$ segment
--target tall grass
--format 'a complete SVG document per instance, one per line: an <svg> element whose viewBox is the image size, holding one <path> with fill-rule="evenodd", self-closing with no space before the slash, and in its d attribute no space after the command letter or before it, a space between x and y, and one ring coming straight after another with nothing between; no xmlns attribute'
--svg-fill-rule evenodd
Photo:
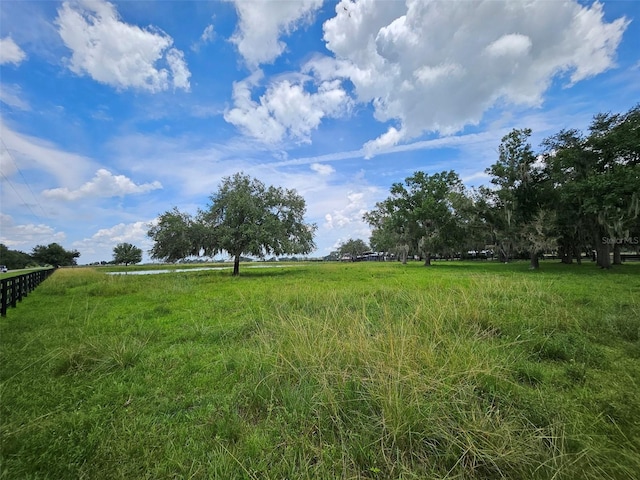
<svg viewBox="0 0 640 480"><path fill-rule="evenodd" d="M147 276L108 276L94 270L59 270L2 322L1 413L2 455L1 478L527 478L634 478L640 468L639 382L640 266L627 265L611 273L543 263L542 272L528 272L525 264L456 264L439 263L431 269L401 264L313 265L288 269L251 271L236 279L221 271Z"/></svg>

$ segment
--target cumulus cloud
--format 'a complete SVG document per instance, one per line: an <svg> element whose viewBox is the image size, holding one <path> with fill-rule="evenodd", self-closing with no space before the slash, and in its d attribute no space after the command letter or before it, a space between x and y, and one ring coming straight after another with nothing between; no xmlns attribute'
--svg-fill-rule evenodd
<svg viewBox="0 0 640 480"><path fill-rule="evenodd" d="M100 229L92 236L73 243L73 247L81 251L83 257L92 256L98 253L111 252L116 245L120 243L130 243L137 246L145 251L150 247L150 241L147 236L147 232L151 221L140 221L132 223L120 223L109 228Z"/></svg>
<svg viewBox="0 0 640 480"><path fill-rule="evenodd" d="M238 50L249 66L256 67L263 63L270 63L280 55L286 48L286 44L280 40L280 36L295 31L299 26L311 21L315 12L321 7L323 0L301 0L280 2L276 3L263 1L233 0L239 19L238 27L231 40L237 46Z"/></svg>
<svg viewBox="0 0 640 480"><path fill-rule="evenodd" d="M310 166L311 169L319 174L323 176L327 176L333 174L331 173L335 173L335 169L332 166L324 164L316 163L312 163Z"/></svg>
<svg viewBox="0 0 640 480"><path fill-rule="evenodd" d="M152 27L142 28L122 22L114 6L103 0L81 0L72 3L66 2L59 8L56 20L60 35L65 44L73 53L69 61L69 68L78 75L87 74L95 80L115 87L119 89L134 88L155 92L166 90L171 87L189 90L189 80L190 74L182 52L172 47L173 39L163 32Z"/></svg>
<svg viewBox="0 0 640 480"><path fill-rule="evenodd" d="M42 194L50 198L71 201L88 197L110 197L123 196L131 194L139 194L162 188L160 182L149 183L137 185L130 179L123 175L114 175L106 169L99 169L93 179L86 183L76 190L71 190L66 187L46 190Z"/></svg>
<svg viewBox="0 0 640 480"><path fill-rule="evenodd" d="M205 28L199 39L191 46L191 50L197 52L199 51L201 47L213 41L215 37L214 25L209 23Z"/></svg>
<svg viewBox="0 0 640 480"><path fill-rule="evenodd" d="M369 190L351 191L346 195L346 200L339 209L335 209L325 215L325 222L324 227L330 230L342 228L348 226L353 226L361 231L365 224L362 219L363 215L369 210L370 205L369 198L375 189L367 189Z"/></svg>
<svg viewBox="0 0 640 480"><path fill-rule="evenodd" d="M369 155L429 131L451 134L470 124L477 124L484 113L499 101L528 106L539 106L554 77L566 74L568 86L613 67L617 48L629 22L625 17L606 23L601 3L584 6L575 1L565 2L426 2L419 0L400 2L358 1L342 0L336 7L336 16L324 23L324 38L327 48L336 56L311 59L304 69L320 80L347 79L353 84L358 101L373 104L376 120L394 123L385 134L365 146Z"/></svg>
<svg viewBox="0 0 640 480"><path fill-rule="evenodd" d="M11 37L6 37L0 40L0 65L9 64L19 65L22 61L26 59L26 55L24 51L15 43Z"/></svg>
<svg viewBox="0 0 640 480"><path fill-rule="evenodd" d="M235 125L249 135L266 143L277 143L287 136L297 141L308 142L311 132L318 127L324 117L337 117L342 115L350 108L351 99L337 80L319 82L316 92L310 93L305 88L305 84L311 80L307 75L284 79L271 83L258 101L252 99L252 89L259 84L263 74L258 69L247 79L234 83L233 90L234 107L226 112L224 116L226 121Z"/></svg>
<svg viewBox="0 0 640 480"><path fill-rule="evenodd" d="M0 213L0 223L1 227L0 242L10 248L15 249L25 249L29 250L34 246L38 244L48 244L54 242L62 242L66 237L63 232L57 232L50 226L43 224L16 224L12 216Z"/></svg>

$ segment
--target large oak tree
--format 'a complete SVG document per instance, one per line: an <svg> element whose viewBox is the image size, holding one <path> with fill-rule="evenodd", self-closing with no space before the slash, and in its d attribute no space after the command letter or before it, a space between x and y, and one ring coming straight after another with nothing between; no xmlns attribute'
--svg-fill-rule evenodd
<svg viewBox="0 0 640 480"><path fill-rule="evenodd" d="M223 179L219 188L210 198L211 203L194 218L175 209L162 215L158 224L150 229L149 235L155 242L150 254L155 258L178 259L193 255L213 256L222 252L228 253L234 260L233 276L239 275L240 256L247 255L262 257L267 255L304 254L311 252L315 247L313 237L317 226L303 222L306 209L305 200L294 190L266 186L258 180L241 173Z"/></svg>

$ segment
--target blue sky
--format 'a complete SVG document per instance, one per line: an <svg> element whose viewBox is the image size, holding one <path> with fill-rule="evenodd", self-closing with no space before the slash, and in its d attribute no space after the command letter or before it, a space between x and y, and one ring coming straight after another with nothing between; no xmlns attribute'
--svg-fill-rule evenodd
<svg viewBox="0 0 640 480"><path fill-rule="evenodd" d="M34 246L54 242L80 252L79 264L111 259L114 245L127 241L147 251L151 246L145 232L158 215L174 207L192 213L205 206L223 177L242 171L270 185L294 188L307 200L307 220L318 225L315 256L326 255L347 238L368 239L370 232L361 215L387 196L391 185L420 170L432 173L453 168L470 187L488 182L483 170L495 162L500 138L513 128L532 128L532 145L564 128L586 128L596 112L624 112L640 101L640 2L392 1L141 1L109 2L102 0L44 2L3 0L0 4L0 156L1 168L0 243L29 253Z"/></svg>

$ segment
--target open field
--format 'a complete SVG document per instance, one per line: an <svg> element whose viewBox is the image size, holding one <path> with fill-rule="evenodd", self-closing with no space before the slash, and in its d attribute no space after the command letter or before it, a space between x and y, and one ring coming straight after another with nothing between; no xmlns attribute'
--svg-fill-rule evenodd
<svg viewBox="0 0 640 480"><path fill-rule="evenodd" d="M640 468L640 263L603 271L589 263L576 267L543 262L541 271L529 271L526 264L438 262L432 268L394 263L317 264L275 269L241 269L241 277L231 278L229 270L151 275L109 275L94 269L60 269L0 322L1 478L298 479L373 478L530 479L634 479Z"/></svg>

